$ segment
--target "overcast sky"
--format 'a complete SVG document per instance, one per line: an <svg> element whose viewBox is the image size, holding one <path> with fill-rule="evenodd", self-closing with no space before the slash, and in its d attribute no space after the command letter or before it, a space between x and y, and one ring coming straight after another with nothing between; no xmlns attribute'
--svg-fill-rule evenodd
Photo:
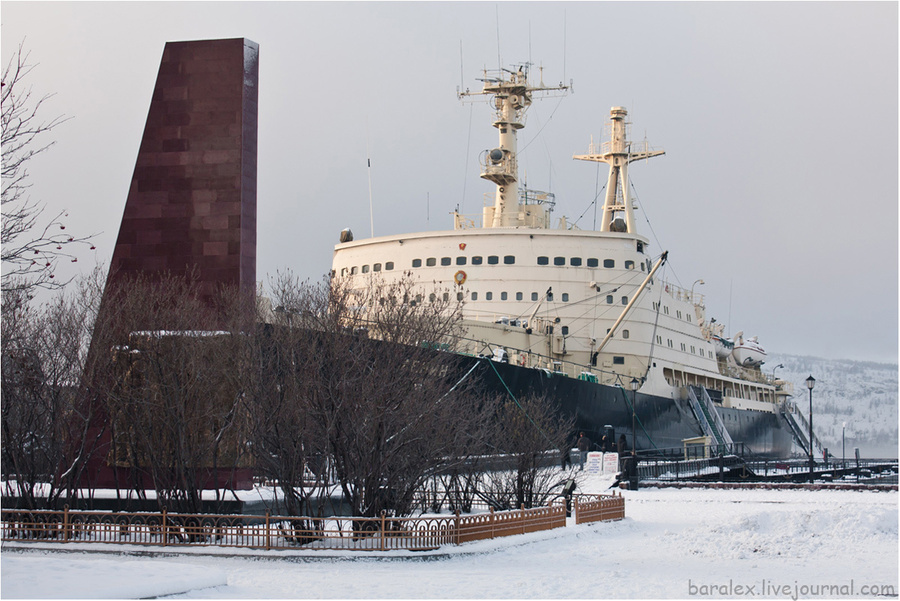
<svg viewBox="0 0 900 601"><path fill-rule="evenodd" d="M111 258L164 44L168 41L245 37L260 44L257 279L287 268L316 280L328 270L340 230L350 226L358 240L370 234L367 156L371 157L375 235L453 228L449 211L477 212L492 185L478 178L477 154L497 143L487 103L463 104L456 99L457 85L479 89L481 69L529 61L544 66L544 83L575 82L573 95L534 102L520 138L521 162L531 187L556 193L556 213L591 230L598 177L597 165L570 159L600 137L611 106L628 107L635 140L646 138L668 154L633 166L630 174L640 205L638 228L651 239L651 252L671 251L666 277L688 288L702 277L708 315L759 339L770 352L896 362L898 337L898 4L894 2L698 2L303 3L129 2L26 3L3 1L0 16L4 65L22 39L38 66L31 78L36 93L55 92L44 113L75 117L52 133L58 144L31 164L33 198L69 211L70 232L97 233L96 254L86 250L75 269Z"/></svg>

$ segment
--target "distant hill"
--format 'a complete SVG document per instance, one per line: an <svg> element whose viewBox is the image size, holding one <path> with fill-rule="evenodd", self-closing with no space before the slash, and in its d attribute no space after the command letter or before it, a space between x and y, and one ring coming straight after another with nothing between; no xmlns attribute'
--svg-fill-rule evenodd
<svg viewBox="0 0 900 601"><path fill-rule="evenodd" d="M809 395L805 382L811 374L816 380L812 396L813 406L813 427L816 435L835 457L841 457L842 424L846 423L845 440L847 457L853 457L855 447L859 447L862 457L896 458L898 454L898 366L894 364L825 359L813 357L770 354L763 368L764 373L771 374L776 365L784 365L776 370L776 377L793 383L795 400L803 414L808 415Z"/></svg>

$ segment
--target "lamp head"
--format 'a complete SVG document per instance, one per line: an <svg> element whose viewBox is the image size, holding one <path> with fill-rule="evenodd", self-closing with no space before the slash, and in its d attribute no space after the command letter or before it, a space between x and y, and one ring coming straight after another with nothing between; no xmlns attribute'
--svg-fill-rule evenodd
<svg viewBox="0 0 900 601"><path fill-rule="evenodd" d="M806 380L806 385L809 390L813 390L816 380L810 375Z"/></svg>
<svg viewBox="0 0 900 601"><path fill-rule="evenodd" d="M640 385L640 381L633 377L630 383L630 384L632 391L636 391L639 389Z"/></svg>

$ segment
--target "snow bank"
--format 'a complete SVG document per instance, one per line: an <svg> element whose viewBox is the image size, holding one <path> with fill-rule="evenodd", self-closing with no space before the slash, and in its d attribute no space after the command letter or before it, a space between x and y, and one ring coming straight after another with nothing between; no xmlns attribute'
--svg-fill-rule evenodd
<svg viewBox="0 0 900 601"><path fill-rule="evenodd" d="M0 597L13 598L136 599L176 594L192 590L227 585L226 572L215 567L184 564L177 561L114 559L99 557L42 554L13 556L6 552L2 557L2 580L0 584Z"/></svg>

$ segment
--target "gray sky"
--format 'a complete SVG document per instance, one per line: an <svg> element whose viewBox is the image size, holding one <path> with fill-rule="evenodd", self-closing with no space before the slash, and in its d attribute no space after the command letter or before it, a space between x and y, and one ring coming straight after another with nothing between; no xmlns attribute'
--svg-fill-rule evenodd
<svg viewBox="0 0 900 601"><path fill-rule="evenodd" d="M367 155L371 156L376 235L452 228L449 211L477 212L492 185L478 178L477 154L497 141L486 103L462 104L455 98L458 84L478 90L481 69L529 61L544 66L545 84L574 81L574 95L535 102L519 141L529 186L556 193L557 211L590 230L598 178L596 165L570 159L586 151L592 135L599 141L611 105L628 107L635 139L647 138L668 155L632 166L631 178L642 209L637 214L640 231L652 239L651 252L671 251L667 278L688 287L703 277L708 314L759 339L770 352L896 362L898 340L898 4L894 2L739 2L261 3L110 2L32 3L3 1L0 15L3 65L23 38L38 66L31 78L36 93L56 92L44 116L62 113L75 117L54 131L56 146L31 164L34 198L69 211L70 232L98 232L96 259L109 263L165 41L246 37L260 45L258 210L258 280L286 268L315 280L328 270L340 229L350 226L359 240L370 232ZM62 269L91 268L95 254L86 250L80 261Z"/></svg>

